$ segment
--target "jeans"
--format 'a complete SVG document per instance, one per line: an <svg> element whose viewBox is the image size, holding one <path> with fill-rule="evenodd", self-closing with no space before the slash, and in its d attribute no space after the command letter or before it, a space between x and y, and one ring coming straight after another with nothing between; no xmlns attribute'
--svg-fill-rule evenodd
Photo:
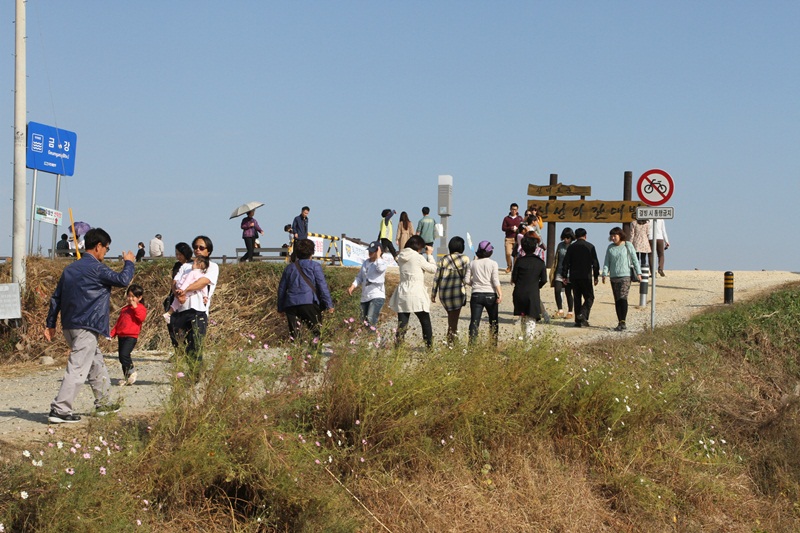
<svg viewBox="0 0 800 533"><path fill-rule="evenodd" d="M366 302L361 302L361 313L362 323L367 322L373 327L377 325L379 318L380 312L385 302L385 298L375 298Z"/></svg>
<svg viewBox="0 0 800 533"><path fill-rule="evenodd" d="M176 312L172 314L170 323L176 336L185 335L184 340L186 347L186 354L192 362L198 362L202 360L202 343L206 333L207 329L208 318L206 313L193 309L189 309L184 311Z"/></svg>
<svg viewBox="0 0 800 533"><path fill-rule="evenodd" d="M424 340L427 346L431 348L433 341L433 336L431 320L428 312L421 311L413 313L417 316L421 326ZM400 344L404 339L411 313L402 313L398 313L398 326L396 334L396 344Z"/></svg>
<svg viewBox="0 0 800 533"><path fill-rule="evenodd" d="M493 336L495 344L499 333L499 321L498 323L499 307L497 301L497 295L494 293L477 293L473 292L470 301L470 308L471 314L469 328L469 338L473 342L477 337L483 311L485 308L489 319L490 327L490 332Z"/></svg>
<svg viewBox="0 0 800 533"><path fill-rule="evenodd" d="M135 346L138 339L135 337L118 337L118 356L122 369L124 377L127 378L131 372L134 366L132 362L131 353Z"/></svg>

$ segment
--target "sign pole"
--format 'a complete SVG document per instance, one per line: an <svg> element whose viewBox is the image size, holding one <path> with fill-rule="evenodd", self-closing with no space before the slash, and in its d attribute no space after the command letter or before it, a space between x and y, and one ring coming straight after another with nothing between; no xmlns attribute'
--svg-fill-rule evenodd
<svg viewBox="0 0 800 533"><path fill-rule="evenodd" d="M57 211L59 210L60 186L61 179L61 175L57 174L56 182L55 203L54 209ZM56 259L56 250L58 226L54 224L52 238L51 257ZM77 239L76 242L76 248L77 246Z"/></svg>
<svg viewBox="0 0 800 533"><path fill-rule="evenodd" d="M26 72L26 19L25 2L21 0L16 0L15 41L15 73L14 114L13 213L12 260L12 283L19 283L21 292L24 293L26 284L25 257L25 231L26 215L25 210L26 188Z"/></svg>
<svg viewBox="0 0 800 533"><path fill-rule="evenodd" d="M654 262L656 259L656 242L655 219L650 219L653 235L651 244L650 267L650 279L652 288L651 301L651 334L655 328L655 312L656 290L656 286L657 268L654 268Z"/></svg>
<svg viewBox="0 0 800 533"><path fill-rule="evenodd" d="M30 220L29 236L28 255L33 255L33 245L34 239L33 232L33 219L35 211L35 206L37 186L37 178L38 170L34 169L33 173L31 201Z"/></svg>

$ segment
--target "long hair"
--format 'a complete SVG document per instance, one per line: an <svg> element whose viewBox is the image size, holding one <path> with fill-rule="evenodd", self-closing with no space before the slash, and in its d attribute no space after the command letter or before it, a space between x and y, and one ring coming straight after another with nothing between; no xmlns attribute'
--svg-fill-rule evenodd
<svg viewBox="0 0 800 533"><path fill-rule="evenodd" d="M408 212L402 211L400 217L400 226L401 226L406 230L407 230L411 229L412 224L407 213Z"/></svg>

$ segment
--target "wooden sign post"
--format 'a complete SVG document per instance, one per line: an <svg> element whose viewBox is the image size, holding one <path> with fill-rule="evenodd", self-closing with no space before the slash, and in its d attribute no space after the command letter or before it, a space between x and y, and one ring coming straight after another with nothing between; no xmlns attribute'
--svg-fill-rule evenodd
<svg viewBox="0 0 800 533"><path fill-rule="evenodd" d="M624 172L623 199L619 201L585 200L591 193L591 186L565 185L558 182L558 174L550 174L550 184L547 186L528 184L528 196L548 196L547 200L528 199L528 207L537 206L543 221L548 223L547 236L547 267L552 266L556 245L556 222L604 223L618 223L622 225L626 235L630 237L630 224L634 219L637 207L644 205L641 201L632 201L632 171ZM560 200L566 196L580 196L580 200Z"/></svg>

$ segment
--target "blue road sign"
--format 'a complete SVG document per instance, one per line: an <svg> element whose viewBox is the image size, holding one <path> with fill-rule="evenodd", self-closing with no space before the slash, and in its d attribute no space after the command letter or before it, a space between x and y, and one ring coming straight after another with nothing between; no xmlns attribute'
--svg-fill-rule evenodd
<svg viewBox="0 0 800 533"><path fill-rule="evenodd" d="M28 122L27 140L26 167L66 176L70 176L74 174L77 135L73 132L34 122Z"/></svg>

